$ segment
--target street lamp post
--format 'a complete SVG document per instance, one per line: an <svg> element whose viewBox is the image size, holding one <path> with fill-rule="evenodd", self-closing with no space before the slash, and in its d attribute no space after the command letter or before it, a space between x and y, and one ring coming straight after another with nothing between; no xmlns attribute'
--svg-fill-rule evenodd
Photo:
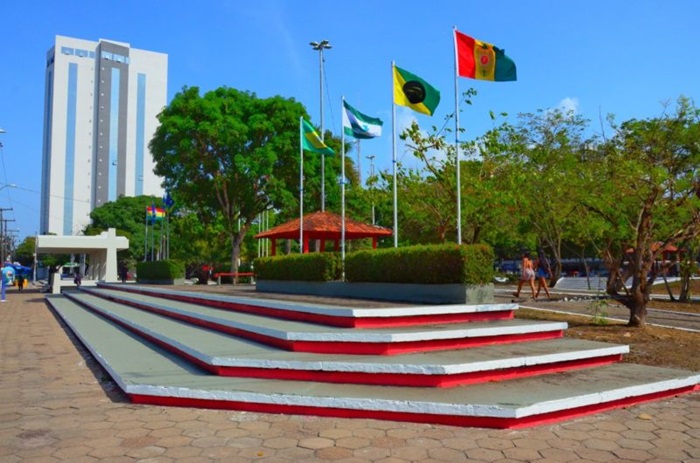
<svg viewBox="0 0 700 463"><path fill-rule="evenodd" d="M322 141L324 141L324 123L323 100L323 65L324 61L323 56L323 50L332 48L328 40L325 39L319 42L310 42L311 47L315 50L319 52L320 98L320 136ZM325 155L321 155L321 212L325 211Z"/></svg>
<svg viewBox="0 0 700 463"><path fill-rule="evenodd" d="M374 180L374 162L375 157L374 155L366 156L366 157L370 162L370 179L369 181L371 182L370 187L373 190ZM372 224L375 225L375 208L373 191L371 193L372 207Z"/></svg>

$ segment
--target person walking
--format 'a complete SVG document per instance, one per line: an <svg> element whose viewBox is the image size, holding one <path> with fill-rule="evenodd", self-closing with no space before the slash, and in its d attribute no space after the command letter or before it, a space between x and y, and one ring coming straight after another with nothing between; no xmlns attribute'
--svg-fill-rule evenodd
<svg viewBox="0 0 700 463"><path fill-rule="evenodd" d="M18 288L19 291L22 292L25 284L25 277L23 273L19 272L18 271L16 279Z"/></svg>
<svg viewBox="0 0 700 463"><path fill-rule="evenodd" d="M82 282L82 278L81 274L79 270L76 270L75 273L74 282L78 288L80 287Z"/></svg>
<svg viewBox="0 0 700 463"><path fill-rule="evenodd" d="M519 298L523 285L527 282L531 289L533 299L536 299L536 292L534 283L535 279L535 273L533 263L530 257L529 252L523 252L522 256L521 265L521 275L517 290L513 295L517 298Z"/></svg>
<svg viewBox="0 0 700 463"><path fill-rule="evenodd" d="M536 299L539 295L541 289L544 289L548 299L551 299L551 295L548 286L547 279L552 277L551 265L545 254L543 248L538 248L538 256L535 263L537 286L535 297Z"/></svg>

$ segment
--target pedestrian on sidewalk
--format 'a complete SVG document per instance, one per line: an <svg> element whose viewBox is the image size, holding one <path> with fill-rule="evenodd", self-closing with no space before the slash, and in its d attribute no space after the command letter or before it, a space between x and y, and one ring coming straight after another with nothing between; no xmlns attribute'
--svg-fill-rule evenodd
<svg viewBox="0 0 700 463"><path fill-rule="evenodd" d="M552 277L551 265L544 252L543 248L538 248L538 256L535 263L537 286L535 297L536 299L539 295L541 289L544 289L548 299L551 299L551 295L548 286L547 279Z"/></svg>
<svg viewBox="0 0 700 463"><path fill-rule="evenodd" d="M518 288L514 295L517 298L519 298L522 287L527 282L531 289L533 299L536 299L536 292L534 283L535 279L535 275L533 263L530 257L530 252L524 251L522 255L521 266L521 273L520 280L518 284Z"/></svg>

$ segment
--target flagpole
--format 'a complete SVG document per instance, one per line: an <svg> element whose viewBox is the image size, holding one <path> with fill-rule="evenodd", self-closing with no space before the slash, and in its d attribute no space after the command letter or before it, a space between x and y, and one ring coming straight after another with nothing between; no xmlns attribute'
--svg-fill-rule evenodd
<svg viewBox="0 0 700 463"><path fill-rule="evenodd" d="M148 208L147 211L145 222L144 246L144 257L143 262L147 261L148 251Z"/></svg>
<svg viewBox="0 0 700 463"><path fill-rule="evenodd" d="M152 216L151 231L151 262L155 261L154 251L155 249L155 243L154 239L155 233L155 206L152 206L151 212Z"/></svg>
<svg viewBox="0 0 700 463"><path fill-rule="evenodd" d="M165 247L165 259L169 261L169 240L170 236L169 219L169 211L166 206L165 211L166 230Z"/></svg>
<svg viewBox="0 0 700 463"><path fill-rule="evenodd" d="M300 232L299 242L300 248L300 252L302 255L304 251L303 236L303 193L304 189L303 168L303 115L299 120L300 160L300 221L299 226Z"/></svg>
<svg viewBox="0 0 700 463"><path fill-rule="evenodd" d="M359 185L362 185L362 178L361 157L361 146L360 139L356 139L357 152L357 156L358 162L357 166L359 175L358 182Z"/></svg>
<svg viewBox="0 0 700 463"><path fill-rule="evenodd" d="M397 163L396 156L397 158L396 135L396 124L395 120L396 118L395 111L394 93L393 82L395 69L395 63L392 59L391 67L392 65L392 145L392 155L393 177L393 223L394 247L398 247L398 233L397 210Z"/></svg>
<svg viewBox="0 0 700 463"><path fill-rule="evenodd" d="M458 78L458 62L456 36L456 27L453 27L453 34L454 55L455 61L454 60L455 101L455 145L456 167L457 209L457 244L462 244L461 214L461 200L460 159L459 132L459 101Z"/></svg>
<svg viewBox="0 0 700 463"><path fill-rule="evenodd" d="M345 128L343 127L341 131L341 281L345 281L345 207ZM341 103L341 108L344 108L345 99L343 95Z"/></svg>

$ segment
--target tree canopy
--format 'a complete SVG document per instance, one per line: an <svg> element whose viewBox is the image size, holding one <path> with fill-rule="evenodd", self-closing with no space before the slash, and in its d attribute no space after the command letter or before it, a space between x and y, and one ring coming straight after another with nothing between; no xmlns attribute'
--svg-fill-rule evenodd
<svg viewBox="0 0 700 463"><path fill-rule="evenodd" d="M261 212L272 209L287 211L298 210L299 170L299 119L306 116L306 109L298 102L278 96L264 99L257 98L255 94L224 87L200 95L198 87L183 88L159 116L160 125L150 145L156 165L154 172L164 178L163 186L184 201L202 222L211 222L220 214L231 243L231 269L237 269L241 243L246 233ZM305 162L305 173L320 172L318 156L310 156ZM318 190L319 182L309 181L304 186L311 191Z"/></svg>

